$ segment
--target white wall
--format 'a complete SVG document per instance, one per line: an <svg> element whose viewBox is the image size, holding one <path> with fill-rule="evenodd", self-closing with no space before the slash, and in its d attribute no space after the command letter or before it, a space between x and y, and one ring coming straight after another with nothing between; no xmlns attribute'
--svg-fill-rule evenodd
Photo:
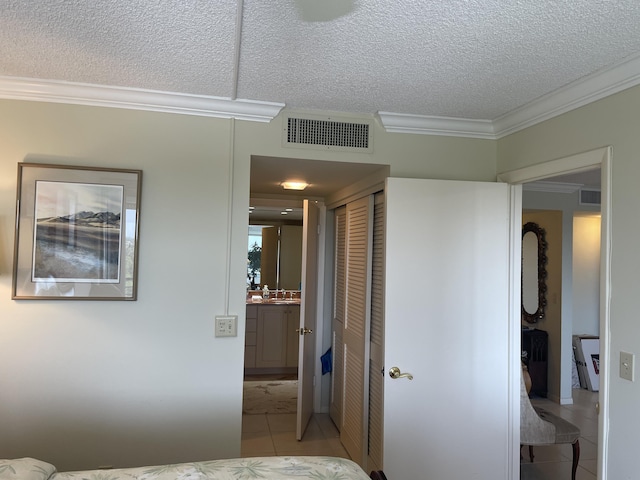
<svg viewBox="0 0 640 480"><path fill-rule="evenodd" d="M640 224L634 220L640 208L640 196L637 185L640 177L640 137L637 131L640 124L640 87L634 87L504 138L498 141L498 169L499 173L612 145L611 230L611 284L609 342L608 355L601 362L601 387L605 379L610 382L606 397L601 390L601 405L608 414L608 443L605 447L605 473L608 480L637 478L637 465L634 458L640 438L640 418L637 414L637 406L640 402L640 383L620 379L618 369L620 351L640 353L640 324L637 320L637 300L640 289L640 257L637 253L637 240L640 236Z"/></svg>
<svg viewBox="0 0 640 480"><path fill-rule="evenodd" d="M573 243L573 335L599 335L599 329L600 323L599 319L600 303L599 297L600 285L600 248L601 222L600 215L576 215L573 219L574 232Z"/></svg>
<svg viewBox="0 0 640 480"><path fill-rule="evenodd" d="M391 164L392 175L491 181L496 177L496 141L385 133L379 125L374 126L374 152L365 155L281 147L282 116L267 124L115 109L0 100L0 457L34 456L53 463L61 470L92 468L105 464L117 467L239 456L240 448L246 273L246 246L249 198L249 169L251 154L334 161ZM138 294L136 302L10 300L17 163L23 161L143 169ZM213 315L227 313L239 315L238 338L214 338Z"/></svg>

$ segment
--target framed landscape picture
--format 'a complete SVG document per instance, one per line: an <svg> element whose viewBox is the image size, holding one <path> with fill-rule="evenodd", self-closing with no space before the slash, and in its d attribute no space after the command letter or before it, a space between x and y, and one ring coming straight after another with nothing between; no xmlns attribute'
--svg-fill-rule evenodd
<svg viewBox="0 0 640 480"><path fill-rule="evenodd" d="M12 299L136 300L137 292L137 264L140 192L142 171L134 170L23 163L18 163L18 174Z"/></svg>

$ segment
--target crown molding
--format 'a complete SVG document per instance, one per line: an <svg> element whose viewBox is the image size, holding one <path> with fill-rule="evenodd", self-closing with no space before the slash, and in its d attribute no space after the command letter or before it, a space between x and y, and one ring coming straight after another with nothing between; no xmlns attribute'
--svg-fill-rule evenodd
<svg viewBox="0 0 640 480"><path fill-rule="evenodd" d="M478 120L447 117L412 115L387 112L378 112L378 117L387 132L456 136L478 138L498 139L624 90L640 84L640 55L636 55L607 68L584 77L493 120Z"/></svg>
<svg viewBox="0 0 640 480"><path fill-rule="evenodd" d="M0 98L8 99L107 107L191 115L262 122L270 122L285 105L281 103L265 102L240 99L233 100L225 98L201 95L192 95L150 90L107 86L48 80L41 80L17 77L0 76Z"/></svg>
<svg viewBox="0 0 640 480"><path fill-rule="evenodd" d="M640 55L635 55L618 63L577 80L555 91L545 95L515 110L492 120L497 139L524 129L624 90L640 84Z"/></svg>
<svg viewBox="0 0 640 480"><path fill-rule="evenodd" d="M464 119L460 118L406 114L379 111L376 114L380 122L387 132L394 133L406 133L432 135L495 139L492 121L486 120Z"/></svg>
<svg viewBox="0 0 640 480"><path fill-rule="evenodd" d="M495 140L511 134L611 95L640 84L640 55L636 55L612 66L582 78L493 120L473 119L395 113L378 111L376 116L387 132L491 139ZM286 105L279 103L186 94L148 90L16 77L0 76L0 98L132 109L263 122L270 122Z"/></svg>

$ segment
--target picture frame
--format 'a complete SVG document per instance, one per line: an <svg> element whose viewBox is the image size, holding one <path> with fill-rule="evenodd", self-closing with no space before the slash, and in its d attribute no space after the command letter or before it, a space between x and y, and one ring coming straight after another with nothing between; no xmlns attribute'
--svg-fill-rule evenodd
<svg viewBox="0 0 640 480"><path fill-rule="evenodd" d="M19 162L18 167L12 292L12 299L83 300L137 300L137 281L141 184L142 170L100 168Z"/></svg>

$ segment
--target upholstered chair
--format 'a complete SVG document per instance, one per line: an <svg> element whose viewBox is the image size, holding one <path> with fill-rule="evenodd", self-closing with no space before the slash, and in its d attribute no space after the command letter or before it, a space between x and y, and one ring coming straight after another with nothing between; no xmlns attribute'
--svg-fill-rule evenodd
<svg viewBox="0 0 640 480"><path fill-rule="evenodd" d="M532 406L526 389L522 374L521 375L521 393L520 418L521 422L520 427L520 445L529 445L529 453L531 463L534 459L533 450L533 446L543 445L564 444L572 444L573 453L572 474L571 479L575 480L580 452L579 441L580 431L578 427L563 419L541 408Z"/></svg>

